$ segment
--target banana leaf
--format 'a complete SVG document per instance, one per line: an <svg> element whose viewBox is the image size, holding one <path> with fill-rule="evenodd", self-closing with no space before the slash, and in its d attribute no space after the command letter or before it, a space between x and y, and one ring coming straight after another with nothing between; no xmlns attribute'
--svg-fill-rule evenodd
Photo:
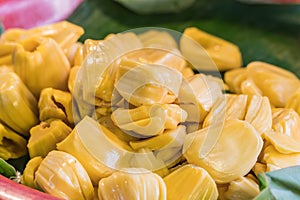
<svg viewBox="0 0 300 200"><path fill-rule="evenodd" d="M116 33L139 27L160 27L167 28L181 32L187 27L194 26L230 41L238 45L242 51L244 65L254 60L258 60L268 62L289 70L295 73L300 77L300 5L279 5L247 4L239 2L235 0L198 0L190 7L180 12L172 14L136 14L115 1L111 0L87 0L78 7L68 20L84 27L85 33L81 40L85 40L86 38L101 39L110 33Z"/></svg>
<svg viewBox="0 0 300 200"><path fill-rule="evenodd" d="M258 176L261 192L255 199L256 200L265 200L269 199L271 200L275 199L279 200L290 199L300 199L300 166L293 166L295 167L291 167L273 171L271 172L259 174Z"/></svg>

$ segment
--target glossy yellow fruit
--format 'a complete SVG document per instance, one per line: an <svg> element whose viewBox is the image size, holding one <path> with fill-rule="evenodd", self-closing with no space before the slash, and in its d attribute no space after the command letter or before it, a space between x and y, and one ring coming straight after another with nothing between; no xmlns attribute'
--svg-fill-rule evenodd
<svg viewBox="0 0 300 200"><path fill-rule="evenodd" d="M20 77L35 96L38 97L42 89L49 87L57 89L66 90L67 88L67 82L70 68L70 64L66 56L61 48L57 43L57 42L50 38L35 37L31 37L22 41L22 46L18 46L15 50L13 54L13 69Z"/></svg>
<svg viewBox="0 0 300 200"><path fill-rule="evenodd" d="M106 178L101 179L99 183L98 190L98 196L99 200L113 200L126 199L131 200L135 199L144 200L166 200L167 190L164 182L162 178L155 174L147 170L140 168L133 168L129 169L125 169L121 171L117 172Z"/></svg>
<svg viewBox="0 0 300 200"><path fill-rule="evenodd" d="M255 61L248 64L246 70L247 68L247 77L253 80L255 84L261 91L263 96L267 96L270 100L271 104L277 107L284 107L286 103L293 93L298 89L300 85L300 81L294 74L284 69L267 63Z"/></svg>
<svg viewBox="0 0 300 200"><path fill-rule="evenodd" d="M247 174L251 169L255 163L261 150L263 145L263 141L259 134L252 125L245 121L237 120L228 120L222 128L218 138L209 138L216 135L212 132L221 130L213 127L208 127L187 135L185 139L183 148L184 156L189 163L197 165L207 170L209 173L217 183L227 183ZM205 146L207 140L217 140L214 146L210 147ZM210 149L210 151L205 151L206 147ZM204 154L203 151L208 153Z"/></svg>
<svg viewBox="0 0 300 200"><path fill-rule="evenodd" d="M300 144L299 146L300 138L300 134L299 130L300 124L300 118L299 116L294 110L286 108L276 108L278 109L273 109L272 116L273 118L272 131L268 132L264 134L265 139L269 141L274 146L276 150L282 153L288 154L289 153L300 153Z"/></svg>
<svg viewBox="0 0 300 200"><path fill-rule="evenodd" d="M262 162L266 164L267 166L266 172L267 171L274 171L271 169L277 169L289 167L293 166L300 165L300 153L296 153L284 154L279 152L271 145L270 145L264 150L263 155L263 157Z"/></svg>
<svg viewBox="0 0 300 200"><path fill-rule="evenodd" d="M56 144L60 142L66 138L70 133L73 130L65 124L65 123L60 120L54 120L50 122L42 122L38 125L31 128L30 131L30 137L27 145L30 157L32 158L36 156L39 156L44 157L51 151L56 149Z"/></svg>
<svg viewBox="0 0 300 200"><path fill-rule="evenodd" d="M196 200L200 199L205 200L216 200L218 196L218 193L216 184L210 175L203 168L193 165L189 164L180 167L165 177L164 176L164 181L166 185L167 189L167 200Z"/></svg>
<svg viewBox="0 0 300 200"><path fill-rule="evenodd" d="M73 120L72 105L72 97L70 93L64 91L58 90L51 88L46 88L41 91L38 104L39 112L39 117L40 121L45 121L52 118L53 119L59 119L70 125L74 124Z"/></svg>
<svg viewBox="0 0 300 200"><path fill-rule="evenodd" d="M114 111L111 116L113 123L123 130L127 131L131 131L135 134L139 135L143 137L148 137L162 134L165 129L175 129L180 122L184 122L187 117L187 113L176 104L165 104L161 105L159 104L155 104L151 106L143 106L132 109L122 109L120 108Z"/></svg>
<svg viewBox="0 0 300 200"><path fill-rule="evenodd" d="M243 81L245 81L247 78L247 73L246 68L236 68L238 69L233 69L225 72L224 77L225 83L228 85L230 92L235 92L233 93L241 94L242 92L241 86Z"/></svg>
<svg viewBox="0 0 300 200"><path fill-rule="evenodd" d="M268 98L254 95L253 97L248 98L247 112L246 110L245 120L251 124L261 135L269 133L271 131L272 123L272 112L270 103Z"/></svg>
<svg viewBox="0 0 300 200"><path fill-rule="evenodd" d="M35 174L35 180L38 185L43 191L59 198L71 200L75 199L80 200L88 200L93 199L94 193L94 189L91 181L87 173L81 164L76 158L69 154L64 152L58 151L51 151L43 160L37 170Z"/></svg>
<svg viewBox="0 0 300 200"><path fill-rule="evenodd" d="M4 160L13 159L19 158L27 154L27 148L26 150L27 141L21 136L9 128L5 125L0 122L0 157L4 159Z"/></svg>
<svg viewBox="0 0 300 200"><path fill-rule="evenodd" d="M210 111L206 117L203 123L203 127L207 127L211 125L212 125L213 122L215 125L218 120L221 124L223 121L235 119L244 120L244 119L246 112L248 96L244 95L227 94L223 97L225 98L220 98L212 107Z"/></svg>
<svg viewBox="0 0 300 200"><path fill-rule="evenodd" d="M250 200L254 199L259 193L260 192L258 184L253 180L247 176L245 177L240 177L235 180L231 181L229 184L228 189L224 194L224 195L227 200L235 200L237 199Z"/></svg>
<svg viewBox="0 0 300 200"><path fill-rule="evenodd" d="M43 159L42 157L38 156L37 157L31 158L27 163L23 172L21 179L21 183L27 186L35 189L39 189L39 186L36 184L35 179L35 173L40 165Z"/></svg>
<svg viewBox="0 0 300 200"><path fill-rule="evenodd" d="M0 73L0 120L10 127L12 129L23 136L28 137L30 128L38 123L38 119L37 114L38 116L37 102L35 98L21 80L15 73L11 72L5 73Z"/></svg>
<svg viewBox="0 0 300 200"><path fill-rule="evenodd" d="M114 170L106 166L100 161L95 158L88 150L81 141L79 134L78 136L77 128L75 127L71 134L65 139L61 142L57 144L57 148L58 150L66 152L72 155L78 159L87 172L93 184L93 185L97 185L100 179L106 177L110 175L114 172Z"/></svg>
<svg viewBox="0 0 300 200"><path fill-rule="evenodd" d="M191 40L201 45L217 66L220 71L228 70L233 68L237 68L242 66L242 58L241 53L238 47L232 43L223 39L205 32L195 27L190 27L185 29L182 37L180 43L180 47L183 55L189 59L194 60L196 64L201 62L201 56L204 54L199 49L194 47L189 40ZM198 61L195 60L198 58Z"/></svg>

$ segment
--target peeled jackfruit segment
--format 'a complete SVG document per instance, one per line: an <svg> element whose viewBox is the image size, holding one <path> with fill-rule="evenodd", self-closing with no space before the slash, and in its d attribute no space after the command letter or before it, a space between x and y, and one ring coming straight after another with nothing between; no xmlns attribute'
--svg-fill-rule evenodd
<svg viewBox="0 0 300 200"><path fill-rule="evenodd" d="M156 200L166 200L167 193L165 183L161 177L149 171L142 168L132 168L130 169L124 169L121 171L113 173L112 175L106 178L101 179L99 183L98 190L98 196L99 200L113 200L126 199L130 199L149 200L147 199Z"/></svg>
<svg viewBox="0 0 300 200"><path fill-rule="evenodd" d="M43 159L41 156L36 156L38 157L31 158L27 163L23 172L21 179L21 184L22 184L35 189L40 189L36 182L35 181L35 173L40 165Z"/></svg>
<svg viewBox="0 0 300 200"><path fill-rule="evenodd" d="M124 131L129 131L134 133L131 134L145 138L162 134L165 129L175 129L180 122L184 122L187 117L187 113L176 104L155 104L151 106L143 106L132 109L127 109L119 108L112 113L111 118L114 124Z"/></svg>
<svg viewBox="0 0 300 200"><path fill-rule="evenodd" d="M203 168L209 173L218 184L227 183L247 174L251 169L255 163L261 150L263 145L263 141L259 134L251 124L245 121L237 120L227 120L221 130L214 127L207 127L193 133L187 134L184 141L183 152L184 156L190 164L194 164ZM204 145L207 144L207 140L217 140L214 146L210 147L210 151L205 154L202 153L203 149L208 148ZM214 131L220 131L218 139L215 136ZM212 134L213 138L209 138Z"/></svg>
<svg viewBox="0 0 300 200"><path fill-rule="evenodd" d="M83 61L83 44L79 42L75 42L77 43L73 43L66 54L71 66L73 67L74 66L81 66L81 65Z"/></svg>
<svg viewBox="0 0 300 200"><path fill-rule="evenodd" d="M225 72L224 77L225 82L228 86L229 87L229 91L234 93L241 94L242 92L242 85L245 80L247 80L247 72L246 68L237 68ZM245 91L247 87L246 88L245 82L243 86L244 91Z"/></svg>
<svg viewBox="0 0 300 200"><path fill-rule="evenodd" d="M4 159L4 160L13 159L19 158L27 154L27 150L26 147L27 141L23 137L19 135L15 132L9 128L5 125L0 122L0 157Z"/></svg>
<svg viewBox="0 0 300 200"><path fill-rule="evenodd" d="M267 63L256 61L257 62L252 62L247 65L247 78L252 79L256 86L262 91L262 95L268 97L272 105L276 107L284 107L286 103L293 93L295 91L299 88L300 82L298 78L292 73L284 69Z"/></svg>
<svg viewBox="0 0 300 200"><path fill-rule="evenodd" d="M89 176L93 184L93 185L97 185L100 180L101 179L110 175L114 172L114 169L108 167L103 163L95 158L84 145L81 140L80 136L79 136L77 127L76 126L68 137L67 137L61 142L57 144L57 148L58 150L66 152L76 157L85 169ZM104 154L107 152L103 152Z"/></svg>
<svg viewBox="0 0 300 200"><path fill-rule="evenodd" d="M235 119L243 120L245 116L247 104L248 96L244 95L226 94L225 94L223 98L219 98L216 102L212 107L210 111L206 117L203 123L203 127L207 127L213 124L220 123L223 121Z"/></svg>
<svg viewBox="0 0 300 200"><path fill-rule="evenodd" d="M133 61L139 62L143 64L152 64L164 66L172 68L177 70L180 72L182 71L184 67L187 67L187 62L184 57L180 54L180 51L175 48L166 46L160 47L160 45L158 44L154 44L153 47L144 48L142 49L136 50L125 55L126 58Z"/></svg>
<svg viewBox="0 0 300 200"><path fill-rule="evenodd" d="M75 24L71 23L67 21L59 21L61 22L54 23L49 25L41 26L27 30L22 34L20 39L26 39L30 37L45 37L50 38L56 41L66 54L71 47L80 37L84 32L83 28Z"/></svg>
<svg viewBox="0 0 300 200"><path fill-rule="evenodd" d="M143 33L139 34L138 35L139 39L140 39L144 47L150 47L160 49L166 49L171 50L178 49L178 47L177 43L173 37L170 33L166 31L161 31L157 30L153 29L155 30L149 30Z"/></svg>
<svg viewBox="0 0 300 200"><path fill-rule="evenodd" d="M19 40L21 36L26 30L19 28L11 28L3 32L0 36L0 42L1 44L7 42L15 42Z"/></svg>
<svg viewBox="0 0 300 200"><path fill-rule="evenodd" d="M229 183L228 189L224 194L226 199L231 200L240 199L247 200L251 200L255 198L259 193L260 192L258 184L253 180L247 176L245 177L240 177L234 180Z"/></svg>
<svg viewBox="0 0 300 200"><path fill-rule="evenodd" d="M169 160L167 164L165 161L157 157L154 152L153 152L149 149L145 148L141 148L131 157L130 162L131 166L134 166L134 168L143 168L151 171L156 174L157 174L162 177L167 175L169 173L168 168L169 166L167 165L171 163L170 162ZM173 158L172 162L174 160Z"/></svg>
<svg viewBox="0 0 300 200"><path fill-rule="evenodd" d="M70 125L74 123L73 119L72 108L72 95L68 92L63 91L51 88L46 88L41 91L38 104L39 112L39 117L40 121L45 121L52 118L53 119L59 119Z"/></svg>
<svg viewBox="0 0 300 200"><path fill-rule="evenodd" d="M218 37L205 32L195 27L190 27L185 29L180 41L180 48L184 56L189 60L193 61L192 64L196 66L201 66L203 61L202 57L210 57L216 65L218 70L223 71L235 68L242 67L242 58L241 53L238 47L234 44L230 42ZM196 46L201 44L201 48ZM212 68L208 68L209 70L213 70ZM205 51L202 49L204 47Z"/></svg>
<svg viewBox="0 0 300 200"><path fill-rule="evenodd" d="M130 103L136 106L147 105L151 105L155 103L172 103L175 101L176 97L175 95L171 93L169 89L163 85L156 84L158 85L152 84L149 80L149 83L141 83L136 86L138 88L130 88L130 85L127 89L132 92L126 95L130 95L129 99ZM134 67L141 66L142 64L126 60L127 59L122 59L119 66L116 77L116 82L118 82L121 78L121 81L124 81L121 76L127 77L126 73L128 72L133 69Z"/></svg>
<svg viewBox="0 0 300 200"><path fill-rule="evenodd" d="M13 71L12 66L10 65L0 65L0 73L14 72Z"/></svg>
<svg viewBox="0 0 300 200"><path fill-rule="evenodd" d="M184 67L181 72L184 78L186 78L186 79L194 75L195 74L191 67L187 66L188 67Z"/></svg>
<svg viewBox="0 0 300 200"><path fill-rule="evenodd" d="M12 129L23 136L28 137L30 128L38 123L37 114L38 116L37 102L35 98L21 80L15 73L11 72L5 73L0 73L0 120Z"/></svg>
<svg viewBox="0 0 300 200"><path fill-rule="evenodd" d="M142 148L146 148L155 151L155 150L159 150L165 147L165 148L177 146L182 146L183 144L182 138L183 140L185 135L185 130L184 126L180 125L175 129L166 131L162 134L157 136L142 140L136 141L132 141L129 143L131 147L135 150L141 149Z"/></svg>
<svg viewBox="0 0 300 200"><path fill-rule="evenodd" d="M86 80L82 83L83 91L83 96L85 101L93 103L96 95L96 97L109 102L112 100L112 96L114 88L116 71L118 68L118 63L121 56L127 53L143 47L142 43L139 39L135 34L131 32L127 32L113 35L103 41L91 41L85 42L83 52L85 59L82 65L83 69L82 72L82 76L83 80Z"/></svg>
<svg viewBox="0 0 300 200"><path fill-rule="evenodd" d="M57 89L66 90L67 88L67 84L70 67L69 61L58 44L54 40L50 38L35 37L31 37L22 41L22 46L18 46L13 53L13 67L14 71L18 74L25 84L36 97L38 97L42 89L50 87Z"/></svg>
<svg viewBox="0 0 300 200"><path fill-rule="evenodd" d="M273 120L272 131L268 132L264 134L264 138L270 142L275 148L275 149L281 153L287 154L290 153L300 153L300 134L299 130L300 124L300 118L299 116L294 110L285 108L275 108L277 109L273 109Z"/></svg>
<svg viewBox="0 0 300 200"><path fill-rule="evenodd" d="M187 79L187 82L183 82L182 86L180 89L178 100L182 108L187 111L188 115L187 121L196 122L202 123L207 114L220 96L222 96L222 88L223 86L216 77L209 76L204 74L197 74L192 76Z"/></svg>
<svg viewBox="0 0 300 200"><path fill-rule="evenodd" d="M181 85L182 79L182 74L176 70L172 69L173 68L158 65L149 64L143 65L133 68L126 73L121 77L119 79L115 84L115 88L124 99L130 103L137 106L144 105L140 97L142 95L147 93L145 91L155 89L157 88L147 88L148 85L154 85L158 87L158 91L160 87L165 88L169 91L167 93L166 89L164 95L163 93L163 98L159 98L155 97L161 94L152 95L147 95L146 102L152 102L156 104L155 99L161 100L170 93L177 97L178 97ZM134 98L136 92L137 94L137 98ZM141 100L136 102L131 100ZM157 102L158 103L162 102Z"/></svg>
<svg viewBox="0 0 300 200"><path fill-rule="evenodd" d="M68 88L71 94L73 94L74 85L76 80L78 71L80 70L80 66L75 66L71 68L68 79Z"/></svg>
<svg viewBox="0 0 300 200"><path fill-rule="evenodd" d="M101 125L105 127L118 137L118 138L125 142L136 141L140 139L132 136L133 135L127 134L128 133L122 131L119 127L114 124L111 118L111 116L103 116L97 120Z"/></svg>
<svg viewBox="0 0 300 200"><path fill-rule="evenodd" d="M279 169L293 166L300 165L300 153L296 153L284 154L276 150L273 145L268 145L270 146L266 147L263 153L263 157L262 162L266 164L267 166L266 172L267 171L274 171L271 169Z"/></svg>
<svg viewBox="0 0 300 200"><path fill-rule="evenodd" d="M12 65L12 54L14 50L17 46L19 46L21 45L15 42L3 42L5 43L0 43L0 50L1 48L0 57L0 65Z"/></svg>
<svg viewBox="0 0 300 200"><path fill-rule="evenodd" d="M297 90L296 90L288 100L285 106L285 108L290 108L295 110L298 114L299 116L300 114L300 89L299 89Z"/></svg>
<svg viewBox="0 0 300 200"><path fill-rule="evenodd" d="M81 200L92 199L94 195L94 189L90 179L86 171L79 161L75 157L65 152L53 150L42 161L35 174L35 181L38 186L45 192L59 198L66 199L76 199Z"/></svg>
<svg viewBox="0 0 300 200"><path fill-rule="evenodd" d="M156 169L165 168L161 166L165 166L169 168L172 167L179 162L182 155L182 150L184 138L186 134L186 130L185 126L179 125L177 129L166 131L161 135L153 137L148 139L132 142L130 142L131 147L139 153L153 152L153 156L151 153L144 157L140 155L133 158L134 166L143 167L149 169L155 169L151 171L156 171ZM145 167L146 162L149 166ZM136 165L139 164L141 165Z"/></svg>
<svg viewBox="0 0 300 200"><path fill-rule="evenodd" d="M54 120L50 122L42 122L38 125L31 128L30 131L30 137L27 145L30 157L32 158L38 156L44 157L51 151L56 149L56 144L60 142L66 138L70 133L73 130L65 124L65 123L60 120Z"/></svg>
<svg viewBox="0 0 300 200"><path fill-rule="evenodd" d="M244 80L241 84L241 93L244 94L251 96L255 95L258 96L262 96L262 91L257 87L252 79L248 79Z"/></svg>
<svg viewBox="0 0 300 200"><path fill-rule="evenodd" d="M251 125L255 127L258 132L262 135L263 134L269 133L271 131L272 123L272 114L271 105L269 99L270 98L259 96L254 95L254 96L249 97L246 114L245 117L245 121L248 121Z"/></svg>
<svg viewBox="0 0 300 200"><path fill-rule="evenodd" d="M205 200L216 200L218 197L218 193L216 184L212 178L206 170L200 167L193 165L189 164L180 167L168 175L163 179L166 185L167 191L167 200L196 200L200 199Z"/></svg>

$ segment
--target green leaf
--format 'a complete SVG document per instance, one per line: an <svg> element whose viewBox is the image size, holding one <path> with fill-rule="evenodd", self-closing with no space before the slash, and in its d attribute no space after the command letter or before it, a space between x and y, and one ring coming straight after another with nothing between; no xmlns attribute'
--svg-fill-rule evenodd
<svg viewBox="0 0 300 200"><path fill-rule="evenodd" d="M0 21L0 35L4 32L4 28L2 23Z"/></svg>
<svg viewBox="0 0 300 200"><path fill-rule="evenodd" d="M194 3L195 0L183 0L185 1L179 0L115 0L123 5L127 8L137 13L143 14L158 13L177 13L190 6Z"/></svg>
<svg viewBox="0 0 300 200"><path fill-rule="evenodd" d="M87 38L96 39L103 39L107 34L120 32L139 27L160 27L172 29L181 32L187 27L191 26L195 26L205 31L223 38L236 44L240 47L243 57L244 65L255 60L265 61L290 70L295 73L300 77L300 58L299 54L300 50L300 5L253 5L245 4L232 0L226 0L222 1L216 0L198 0L190 7L179 13L167 14L156 14L142 15L132 12L113 0L86 0L69 18L70 21L83 26L86 32L81 39L82 41Z"/></svg>
<svg viewBox="0 0 300 200"><path fill-rule="evenodd" d="M8 178L11 178L16 176L16 172L15 168L4 160L5 159L0 158L0 174Z"/></svg>
<svg viewBox="0 0 300 200"><path fill-rule="evenodd" d="M293 166L295 167L291 167L278 170L266 173L259 174L258 177L261 193L254 199L257 200L269 200L277 199L275 200L296 199L300 199L300 166Z"/></svg>

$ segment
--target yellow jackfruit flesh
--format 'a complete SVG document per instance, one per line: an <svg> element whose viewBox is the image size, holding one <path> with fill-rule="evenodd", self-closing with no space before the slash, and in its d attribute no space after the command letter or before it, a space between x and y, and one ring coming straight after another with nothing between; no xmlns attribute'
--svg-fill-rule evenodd
<svg viewBox="0 0 300 200"><path fill-rule="evenodd" d="M252 79L248 79L244 80L241 84L241 93L244 94L251 96L253 95L262 96L262 92L256 85Z"/></svg>
<svg viewBox="0 0 300 200"><path fill-rule="evenodd" d="M299 88L300 82L298 78L292 73L284 69L267 63L261 62L255 61L257 62L252 62L248 64L246 68L247 70L247 77L253 80L255 84L262 92L263 96L267 96L270 100L271 104L277 107L284 107L287 101L295 91Z"/></svg>
<svg viewBox="0 0 300 200"><path fill-rule="evenodd" d="M21 183L27 186L35 189L39 189L39 186L36 184L35 179L35 173L40 165L41 161L42 163L43 158L39 156L32 158L27 162L27 163L23 172L21 179Z"/></svg>
<svg viewBox="0 0 300 200"><path fill-rule="evenodd" d="M166 195L167 193L165 184L162 178L155 174L147 170L143 169L135 168L125 169L119 172L116 172L110 176L106 178L101 179L99 183L98 190L98 196L99 200L113 200L126 199L130 199L149 200L147 199L156 200L166 200Z"/></svg>
<svg viewBox="0 0 300 200"><path fill-rule="evenodd" d="M56 144L63 140L69 135L72 130L72 129L65 124L65 123L60 120L54 120L50 122L42 122L38 125L31 128L30 131L30 137L27 145L30 157L32 158L36 156L39 156L44 157L51 151L56 149Z"/></svg>
<svg viewBox="0 0 300 200"><path fill-rule="evenodd" d="M142 43L144 47L148 47L168 49L171 50L178 49L178 46L175 40L171 35L171 34L166 31L150 30L148 31L147 31L138 35L138 36Z"/></svg>
<svg viewBox="0 0 300 200"><path fill-rule="evenodd" d="M80 68L80 66L75 66L71 68L68 80L68 88L71 94L73 93L74 85L76 80L77 74Z"/></svg>
<svg viewBox="0 0 300 200"><path fill-rule="evenodd" d="M260 192L258 184L253 180L247 176L245 177L239 177L238 179L234 180L229 183L228 189L224 194L226 199L229 200L243 199L244 200L251 200L255 198L259 193Z"/></svg>
<svg viewBox="0 0 300 200"><path fill-rule="evenodd" d="M255 127L256 129L261 135L269 133L271 131L272 121L272 112L270 103L268 98L255 95L249 98L248 97L248 102L247 109L245 117L245 121L248 121L251 125Z"/></svg>
<svg viewBox="0 0 300 200"><path fill-rule="evenodd" d="M293 166L300 165L300 153L295 153L285 154L281 153L274 148L274 146L270 145L264 150L263 155L263 157L262 162L266 164L267 168L266 171L274 171L271 169L276 169L285 168Z"/></svg>
<svg viewBox="0 0 300 200"><path fill-rule="evenodd" d="M203 123L203 127L206 127L212 125L212 123L216 123L216 120L221 122L223 120L229 120L236 119L243 120L245 116L247 104L248 97L246 95L242 95L226 94L223 98L219 98L217 102L213 105L210 111L206 117Z"/></svg>
<svg viewBox="0 0 300 200"><path fill-rule="evenodd" d="M64 199L74 199L81 200L92 199L94 195L94 189L90 179L87 173L81 164L76 158L69 154L64 152L58 151L51 151L43 160L37 170L35 174L35 181L38 186L45 192L57 197Z"/></svg>
<svg viewBox="0 0 300 200"><path fill-rule="evenodd" d="M109 102L112 100L112 96L115 82L115 77L118 66L119 59L115 58L121 58L121 56L133 50L142 48L143 46L137 36L132 32L126 33L113 35L103 41L96 41L90 40L85 43L83 49L83 55L85 59L82 65L85 68L82 71L82 77L85 81L82 83L83 91L82 95L85 101L92 103L94 103L95 96L105 101Z"/></svg>
<svg viewBox="0 0 300 200"><path fill-rule="evenodd" d="M238 47L232 43L218 37L214 36L194 27L189 27L184 30L183 36L180 42L180 47L183 55L190 60L197 61L195 62L196 66L199 62L202 64L200 59L203 54L202 50L200 50L190 43L197 43L201 45L205 50L208 55L205 55L211 57L213 61L217 66L220 71L230 70L229 69L241 67L242 63L242 58L241 53Z"/></svg>
<svg viewBox="0 0 300 200"><path fill-rule="evenodd" d="M66 56L63 52L61 48L53 39L49 38L36 37L32 37L26 39L21 42L22 46L17 46L13 54L13 69L20 77L34 95L37 96L40 94L41 90L45 88L50 87L57 89L66 90L67 88L67 84L70 67L70 64Z"/></svg>
<svg viewBox="0 0 300 200"><path fill-rule="evenodd" d="M56 41L65 53L67 54L67 53L71 47L80 37L84 32L83 28L67 21L63 21L55 23L48 25L42 26L30 29L21 34L20 39L25 39L31 37L45 37L50 38Z"/></svg>
<svg viewBox="0 0 300 200"><path fill-rule="evenodd" d="M146 48L134 51L129 53L125 55L127 59L131 60L132 61L138 62L142 64L154 64L163 66L170 67L179 71L180 72L187 66L187 62L186 61L177 49L170 47L172 49L168 51L168 47L165 46L164 48ZM157 45L153 45L155 46L159 46L158 43Z"/></svg>
<svg viewBox="0 0 300 200"><path fill-rule="evenodd" d="M119 127L114 124L110 116L105 116L98 119L98 122L109 130L115 135L123 141L127 142L134 141L138 140L140 138L133 137L132 135L128 134L127 133L122 131Z"/></svg>
<svg viewBox="0 0 300 200"><path fill-rule="evenodd" d="M15 42L19 40L26 30L19 28L11 28L3 32L0 36L0 43L11 42Z"/></svg>
<svg viewBox="0 0 300 200"><path fill-rule="evenodd" d="M20 44L13 42L6 42L1 44L0 45L0 50L1 48L0 57L0 66L3 65L11 65L12 63L12 54L14 50L17 46L20 46Z"/></svg>
<svg viewBox="0 0 300 200"><path fill-rule="evenodd" d="M192 76L187 79L187 84L183 84L180 90L179 97L178 97L180 105L188 114L187 121L192 122L198 122L198 123L202 122L211 108L215 103L218 98L222 95L222 89L223 85L218 81L216 77L214 77L202 74L197 74Z"/></svg>
<svg viewBox="0 0 300 200"><path fill-rule="evenodd" d="M155 104L151 106L142 106L132 109L122 109L120 108L114 111L111 116L112 119L115 124L116 125L123 130L127 131L131 131L135 134L140 136L145 137L153 136L162 134L165 129L172 129L176 128L179 123L185 121L187 117L187 113L176 104L165 104L161 105L159 104Z"/></svg>
<svg viewBox="0 0 300 200"><path fill-rule="evenodd" d="M97 185L100 179L106 177L110 175L114 172L114 170L108 167L100 161L95 158L86 148L82 143L79 134L78 136L77 128L75 127L70 135L61 142L57 144L57 148L58 150L66 152L76 157L83 166L87 172L93 184L93 185Z"/></svg>
<svg viewBox="0 0 300 200"><path fill-rule="evenodd" d="M168 101L168 98L171 94L175 96L175 98L171 98L171 102L175 100L178 95L182 80L182 74L176 70L169 67L162 66L160 65L148 64L146 65L141 65L137 67L134 67L129 70L122 76L117 76L119 77L115 84L115 88L124 99L130 103L136 106L146 105L150 105L156 103L166 103L162 101ZM151 87L151 85L158 86L156 87Z"/></svg>
<svg viewBox="0 0 300 200"><path fill-rule="evenodd" d="M300 89L299 89L297 90L296 90L288 100L285 106L285 108L291 108L295 110L298 114L299 116L300 114Z"/></svg>
<svg viewBox="0 0 300 200"><path fill-rule="evenodd" d="M200 199L205 200L216 200L218 196L218 193L216 184L210 175L203 168L193 165L189 164L180 167L165 177L164 176L164 181L166 185L167 191L167 200L196 200Z"/></svg>
<svg viewBox="0 0 300 200"><path fill-rule="evenodd" d="M286 108L277 108L272 110L273 118L272 131L268 132L264 135L265 139L269 141L274 146L276 150L282 153L300 153L300 134L299 130L300 124L300 118L299 116L294 110Z"/></svg>
<svg viewBox="0 0 300 200"><path fill-rule="evenodd" d="M28 137L30 128L38 123L37 113L38 115L37 103L36 99L16 74L12 72L6 73L0 73L0 120L12 129L18 133L24 135L22 136Z"/></svg>
<svg viewBox="0 0 300 200"><path fill-rule="evenodd" d="M259 134L252 125L245 121L237 120L230 120L225 122L224 127L220 130L213 127L207 127L193 133L188 134L185 138L183 149L184 156L189 163L197 165L207 170L216 182L220 184L227 183L239 177L246 175L251 169L255 163L261 150L263 145L263 141ZM207 154L203 154L201 150L207 148L202 144L206 144L206 140L216 139L213 130L221 131L215 144ZM210 138L211 134L214 138Z"/></svg>
<svg viewBox="0 0 300 200"><path fill-rule="evenodd" d="M72 97L70 93L64 91L58 90L51 88L46 88L41 91L38 104L39 110L39 117L40 121L45 121L52 118L55 119L59 119L70 125L74 123L73 121L72 106Z"/></svg>
<svg viewBox="0 0 300 200"><path fill-rule="evenodd" d="M0 122L0 157L4 159L4 160L13 159L19 158L27 154L27 150L26 148L27 142L23 137L19 135L15 132L9 128L5 125Z"/></svg>
<svg viewBox="0 0 300 200"><path fill-rule="evenodd" d="M233 69L225 72L224 77L224 79L229 88L229 91L232 92L239 94L243 93L242 92L241 86L243 82L247 79L247 72L246 68L236 68L238 69Z"/></svg>

